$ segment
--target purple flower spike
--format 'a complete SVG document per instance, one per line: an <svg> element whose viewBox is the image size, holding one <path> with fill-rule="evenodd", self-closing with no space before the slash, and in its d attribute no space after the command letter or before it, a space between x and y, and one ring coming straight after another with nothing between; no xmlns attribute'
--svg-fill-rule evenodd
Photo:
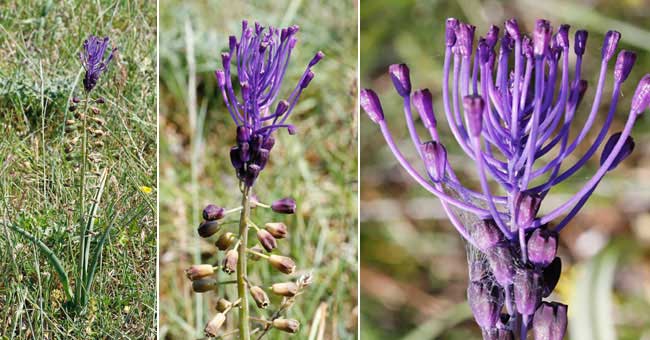
<svg viewBox="0 0 650 340"><path fill-rule="evenodd" d="M392 81L396 90L400 96L405 97L409 97L411 90L411 84L410 80L409 69L406 64L394 64L389 67L389 72L391 76Z"/></svg>
<svg viewBox="0 0 650 340"><path fill-rule="evenodd" d="M543 302L536 311L534 316L532 328L533 328L534 340L563 340L566 332L567 324L567 306L557 302Z"/></svg>
<svg viewBox="0 0 650 340"><path fill-rule="evenodd" d="M551 39L552 29L549 22L543 19L538 19L536 22L536 26L533 35L533 42L534 52L535 56L541 57L545 54L548 47Z"/></svg>
<svg viewBox="0 0 650 340"><path fill-rule="evenodd" d="M505 22L505 27L506 31L514 40L518 40L521 38L519 26L516 19L512 18Z"/></svg>
<svg viewBox="0 0 650 340"><path fill-rule="evenodd" d="M533 232L527 242L528 258L532 263L543 267L548 266L555 258L557 251L557 235L554 231L548 230L544 227L540 227Z"/></svg>
<svg viewBox="0 0 650 340"><path fill-rule="evenodd" d="M372 121L378 124L384 120L384 116L382 107L379 99L377 95L373 90L369 89L362 89L360 92L360 104L363 109L368 115Z"/></svg>
<svg viewBox="0 0 650 340"><path fill-rule="evenodd" d="M413 94L413 103L419 113L425 127L429 129L436 128L437 125L434 113L433 105L433 101L431 92L427 88L422 90L416 90Z"/></svg>
<svg viewBox="0 0 650 340"><path fill-rule="evenodd" d="M456 36L456 29L459 24L458 20L454 18L448 18L446 22L446 45L447 47L451 47L455 45L457 39Z"/></svg>
<svg viewBox="0 0 650 340"><path fill-rule="evenodd" d="M477 323L484 329L490 329L495 327L500 315L500 311L502 307L503 295L502 291L497 286L484 282L470 282L467 293L469 304Z"/></svg>
<svg viewBox="0 0 650 340"><path fill-rule="evenodd" d="M619 41L622 35L617 31L610 30L606 33L603 44L601 54L602 58L607 61L611 59L615 53Z"/></svg>
<svg viewBox="0 0 650 340"><path fill-rule="evenodd" d="M513 283L516 288L514 291L514 298L516 307L518 312L525 316L532 316L541 300L542 283L541 276L537 273L530 270L517 270Z"/></svg>
<svg viewBox="0 0 650 340"><path fill-rule="evenodd" d="M79 57L82 64L86 72L83 80L84 88L87 93L91 91L96 86L100 76L107 68L110 62L113 58L117 48L112 49L106 58L105 57L109 42L109 37L100 38L93 35L91 35L84 41L83 45L84 51L80 52Z"/></svg>
<svg viewBox="0 0 650 340"><path fill-rule="evenodd" d="M498 228L494 220L490 219L486 219L478 222L474 224L473 228L470 233L476 244L481 251L487 252L491 248L495 246L504 239L503 235Z"/></svg>
<svg viewBox="0 0 650 340"><path fill-rule="evenodd" d="M617 167L620 162L621 162L631 154L635 146L634 140L631 136L627 136L626 140L624 142L622 147L618 153L609 167L607 171L610 171ZM611 153L615 146L618 142L621 136L621 132L617 132L610 137L605 146L602 153L600 160L600 165L602 166L610 156Z"/></svg>
<svg viewBox="0 0 650 340"><path fill-rule="evenodd" d="M650 105L650 74L646 74L641 80L638 84L632 99L631 110L632 113L639 115L645 111Z"/></svg>
<svg viewBox="0 0 650 340"><path fill-rule="evenodd" d="M580 56L584 55L585 50L588 36L588 32L585 30L579 30L577 31L576 31L574 39L575 39L574 52L575 50L576 55Z"/></svg>
<svg viewBox="0 0 650 340"><path fill-rule="evenodd" d="M615 66L614 73L614 77L617 82L621 83L625 81L629 75L635 63L636 59L636 53L626 50L622 50L618 55Z"/></svg>
<svg viewBox="0 0 650 340"><path fill-rule="evenodd" d="M473 95L471 96L467 96L463 98L463 106L468 119L469 132L476 137L480 136L482 129L482 119L483 112L485 108L485 102L481 96L477 95Z"/></svg>
<svg viewBox="0 0 650 340"><path fill-rule="evenodd" d="M434 141L424 142L421 149L423 158L428 172L433 181L437 182L443 179L445 175L445 169L447 162L447 154L445 149L443 145Z"/></svg>
<svg viewBox="0 0 650 340"><path fill-rule="evenodd" d="M248 186L252 186L266 163L271 148L267 147L265 152L260 150L278 129L287 129L291 135L295 133L295 128L286 122L304 90L314 78L313 68L325 55L320 51L312 58L294 89L286 100L279 100L278 97L292 52L297 43L297 33L299 29L295 26L279 29L272 27L266 28L256 22L254 27L249 27L247 21L242 21L242 31L239 41L233 35L229 39L229 51L221 54L223 69L215 71L218 85L230 115L237 126L237 152L231 151L231 160L239 178ZM240 95L235 95L232 67L236 68L236 76L241 88ZM278 101L275 112L271 113L270 109Z"/></svg>

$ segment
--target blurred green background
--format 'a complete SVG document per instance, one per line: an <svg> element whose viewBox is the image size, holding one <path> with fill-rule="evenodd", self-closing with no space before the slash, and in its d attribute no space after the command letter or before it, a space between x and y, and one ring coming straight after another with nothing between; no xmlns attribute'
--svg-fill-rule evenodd
<svg viewBox="0 0 650 340"><path fill-rule="evenodd" d="M364 116L360 119L361 129L361 335L363 339L481 339L465 302L467 278L465 248L461 239L448 222L438 200L416 184L399 166L386 146L377 126ZM444 56L444 26L446 17L455 17L477 26L477 35L484 34L491 23L501 26L507 18L515 17L528 33L537 18L548 18L556 28L561 22L572 25L571 38L575 29L584 28L590 31L583 74L591 86L577 114L584 120L593 96L603 36L609 28L622 32L621 47L638 52L637 65L624 86L614 129L619 129L629 107L629 101L639 79L650 70L650 14L647 1L634 0L612 1L479 1L435 1L361 0L361 86L373 88L380 96L389 125L404 153L417 163L403 118L400 98L394 90L387 72L389 64L404 62L410 66L413 88L431 88L443 141L448 148L450 163L469 185L476 185L474 165L460 151L448 130L441 104L442 63ZM636 142L634 154L603 181L582 212L562 233L559 252L564 264L563 277L552 299L569 304L571 339L650 339L650 151L647 118L638 121L633 134ZM597 164L594 160L587 168L553 191L543 204L542 212L562 202L592 174ZM576 152L581 155L590 144L587 140ZM610 94L612 62L605 94ZM598 119L602 124L604 112Z"/></svg>
<svg viewBox="0 0 650 340"><path fill-rule="evenodd" d="M195 1L160 1L160 213L160 339L194 339L202 337L205 324L215 313L214 306L220 294L234 300L235 286L199 297L193 292L183 270L195 262L214 263L223 257L210 241L199 239L196 231L203 206L210 202L226 207L238 206L241 194L229 158L229 151L235 140L235 127L217 90L213 72L221 65L220 53L228 49L228 35L240 35L242 19L278 27L296 24L301 28L280 96L287 96L296 84L309 61L319 49L327 56L314 68L315 78L302 96L289 121L298 128L295 137L280 130L268 165L255 186L255 192L265 202L291 195L298 201L298 214L284 217L259 209L253 212L253 220L260 225L272 219L285 222L290 228L290 238L279 243L278 253L296 258L299 275L308 271L314 273L314 283L290 310L289 316L300 320L301 328L295 339L352 339L356 336L358 214L357 149L357 8L354 1ZM268 287L271 283L288 280L286 275L278 274L262 262L249 266L249 279ZM286 339L287 333L271 331L267 339ZM236 312L228 320L226 329L236 328ZM252 315L268 315L253 306ZM279 299L272 298L272 305L277 306Z"/></svg>

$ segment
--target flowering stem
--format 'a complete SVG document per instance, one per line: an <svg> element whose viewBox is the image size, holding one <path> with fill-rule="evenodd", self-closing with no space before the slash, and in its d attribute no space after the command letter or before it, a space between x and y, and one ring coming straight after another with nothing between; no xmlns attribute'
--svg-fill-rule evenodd
<svg viewBox="0 0 650 340"><path fill-rule="evenodd" d="M85 288L82 283L85 281L85 273L86 269L85 264L87 262L85 254L86 242L87 235L86 224L84 221L85 207L85 189L86 179L85 177L87 165L87 121L89 96L87 93L84 102L84 109L81 116L82 124L82 148L80 174L79 201L79 217L80 239L79 272L79 279L77 282L75 298L75 303L76 307L80 307L82 297L85 293Z"/></svg>
<svg viewBox="0 0 650 340"><path fill-rule="evenodd" d="M239 239L242 246L238 248L237 281L239 299L241 300L240 307L239 324L240 340L250 340L249 315L249 310L247 288L246 281L247 259L246 252L248 240L248 231L250 211L250 187L244 186L242 193L242 207L239 228Z"/></svg>

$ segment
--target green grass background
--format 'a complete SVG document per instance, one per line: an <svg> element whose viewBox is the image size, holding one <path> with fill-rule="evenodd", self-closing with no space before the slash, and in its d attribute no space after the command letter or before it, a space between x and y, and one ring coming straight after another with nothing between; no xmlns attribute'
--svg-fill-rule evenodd
<svg viewBox="0 0 650 340"><path fill-rule="evenodd" d="M480 335L465 303L467 274L465 250L461 239L448 222L437 199L421 188L401 169L386 146L377 126L363 115L361 119L361 335L363 339L478 339ZM549 18L555 28L562 23L571 24L571 44L576 28L586 28L590 31L583 73L591 86L577 115L584 119L593 96L603 36L608 29L618 29L622 34L621 47L638 52L637 64L624 86L614 127L620 129L638 80L650 70L650 13L647 2L635 0L562 1L428 0L361 0L361 87L372 87L380 95L389 126L402 150L412 160L416 159L403 118L400 98L394 90L387 72L389 64L405 62L410 65L413 88L430 88L433 94L441 135L447 147L451 164L470 185L476 185L475 168L453 140L442 113L441 89L444 52L444 26L446 17L456 17L477 26L477 35L484 34L490 24L502 25L507 18L516 17L525 31L530 32L536 18ZM650 236L650 183L648 179L650 156L647 117L638 121L633 134L637 145L633 155L606 177L580 215L563 231L560 252L565 266L562 280L553 298L569 304L571 339L608 339L608 332L615 328L619 339L637 339L650 337L650 320L647 316L650 309ZM569 197L595 170L597 157L587 168L553 191L541 208L546 211ZM605 98L611 93L611 61ZM589 145L588 140L576 152L582 155ZM607 244L599 257L592 255ZM602 124L604 113L596 121Z"/></svg>
<svg viewBox="0 0 650 340"><path fill-rule="evenodd" d="M150 339L155 337L156 285L156 45L156 1L147 0L97 1L10 1L0 4L0 187L0 221L14 223L36 235L62 259L68 271L75 270L79 244L76 225L71 217L72 202L77 196L71 163L64 161L64 121L72 115L67 110L70 96L82 94L82 67L77 57L88 34L108 35L120 51L92 94L106 98L101 115L107 122L103 153L104 165L112 167L100 211L115 201L118 217L136 209L143 209L144 215L132 224L115 226L103 253L103 260L97 274L87 313L83 316L68 315L62 307L64 296L54 270L34 245L4 227L0 229L0 339L68 339L73 338ZM106 227L107 219L100 217L95 230L101 231ZM143 185L154 190L148 194L140 190Z"/></svg>
<svg viewBox="0 0 650 340"><path fill-rule="evenodd" d="M207 321L215 314L214 306L220 294L234 300L236 293L233 286L200 297L193 293L183 271L194 262L215 263L223 257L209 241L199 239L196 231L203 206L211 202L226 207L236 206L241 201L236 178L229 160L229 149L233 145L235 128L216 88L214 70L221 65L220 52L227 50L229 34L240 35L241 19L258 20L264 25L284 26L296 24L301 27L281 94L288 95L314 53L322 49L327 57L313 69L316 76L304 93L290 120L298 128L295 137L280 130L268 165L254 188L261 200L268 202L286 196L293 196L298 201L298 213L290 216L279 216L260 209L253 212L253 220L259 225L271 221L284 221L290 228L290 239L281 241L277 253L288 255L296 259L299 274L312 271L315 282L290 311L289 316L300 320L301 330L294 338L307 339L318 308L322 303L326 309L324 339L350 339L356 336L357 274L357 115L356 102L357 42L356 7L353 1L203 1L190 3L176 0L161 1L160 70L161 89L160 110L160 164L161 184L160 207L160 337L166 339L200 338ZM249 279L266 287L272 283L286 280L287 276L278 273L262 263L250 265ZM191 76L195 76L196 101L192 100L187 88ZM236 312L228 316L227 330L236 327ZM270 332L269 339L286 339L287 333ZM189 116L196 103L196 129L190 123ZM268 315L252 307L253 314ZM236 226L231 224L224 228L235 230ZM278 305L278 299L272 297L272 304ZM191 72L190 65L195 65L195 73ZM196 177L192 180L192 167Z"/></svg>

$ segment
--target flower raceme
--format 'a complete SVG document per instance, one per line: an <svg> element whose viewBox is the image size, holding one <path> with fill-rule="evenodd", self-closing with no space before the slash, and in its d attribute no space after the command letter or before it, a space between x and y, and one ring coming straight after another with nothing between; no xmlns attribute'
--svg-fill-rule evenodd
<svg viewBox="0 0 650 340"><path fill-rule="evenodd" d="M102 38L91 35L83 42L83 51L79 53L79 57L86 72L83 80L84 88L87 93L91 91L96 86L100 76L107 68L110 62L113 58L117 48L113 48L108 55L105 57L109 42L109 38L107 37Z"/></svg>
<svg viewBox="0 0 650 340"><path fill-rule="evenodd" d="M232 165L236 169L238 177L248 186L252 186L268 160L269 154L275 143L272 132L285 127L291 135L297 131L294 126L286 123L300 96L315 76L311 69L325 56L320 51L313 57L294 89L287 99L277 101L282 82L293 50L297 42L296 34L299 30L298 25L280 29L272 27L266 29L256 22L254 27L249 27L247 21L242 21L242 35L239 40L234 36L229 37L229 52L221 53L223 69L215 72L217 82L229 112L237 127L237 146L233 147L230 154ZM232 80L231 65L236 64L237 76L240 88L240 97L236 96ZM275 110L271 110L275 103Z"/></svg>
<svg viewBox="0 0 650 340"><path fill-rule="evenodd" d="M644 76L637 86L624 127L605 140L617 110L622 85L629 76L636 59L634 52L623 50L616 52L621 35L615 31L608 32L602 44L600 69L594 98L584 126L576 122L576 113L587 89L587 81L582 78L582 65L588 34L584 29L576 31L574 37L575 70L572 75L569 68L570 50L569 25L561 25L554 34L549 21L537 19L531 36L524 35L515 19L506 21L503 35L499 37L499 27L492 26L484 37L474 41L475 27L452 18L446 24L442 96L443 110L451 132L463 151L474 162L480 183L480 191L464 186L448 161L446 150L440 139L430 91L426 89L412 91L408 67L403 64L390 66L389 71L395 90L403 99L404 116L411 140L426 169L426 175L421 175L399 150L387 125L379 98L372 89L361 89L360 104L371 120L379 125L387 144L401 165L420 185L439 198L453 226L480 256L469 256L470 282L468 298L485 339L512 338L517 334L524 339L531 328L536 339L563 339L566 326L566 306L556 303L542 302L552 291L560 277L561 261L556 255L559 233L580 210L607 172L611 171L633 151L634 143L631 134L635 121L650 105L650 75ZM573 196L544 215L539 214L540 205L551 189L572 176L592 158L601 146L600 167ZM607 74L614 58L612 94L603 125L598 128L595 123L603 98ZM423 142L416 129L412 106L416 109L431 140ZM576 151L591 129L599 133L583 155L578 155ZM476 222L461 222L461 212L475 216ZM499 192L490 187L490 180L499 184ZM580 132L571 137L572 126ZM503 305L507 314L501 315Z"/></svg>

